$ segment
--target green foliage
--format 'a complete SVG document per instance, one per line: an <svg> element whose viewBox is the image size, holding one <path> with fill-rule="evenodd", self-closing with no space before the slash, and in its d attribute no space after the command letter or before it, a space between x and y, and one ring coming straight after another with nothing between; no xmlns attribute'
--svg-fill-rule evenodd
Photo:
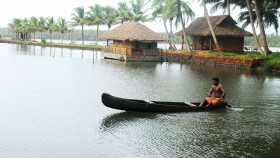
<svg viewBox="0 0 280 158"><path fill-rule="evenodd" d="M41 41L44 45L45 44L47 43L45 38L42 38Z"/></svg>
<svg viewBox="0 0 280 158"><path fill-rule="evenodd" d="M274 53L270 54L267 58L267 59L264 64L264 67L269 70L280 70L280 53Z"/></svg>
<svg viewBox="0 0 280 158"><path fill-rule="evenodd" d="M221 52L223 53L216 52L213 52L209 53L209 56L225 56L229 57L242 58L245 60L250 59L250 58L253 59L264 59L265 57L265 56L259 53L249 53L239 54L231 52Z"/></svg>

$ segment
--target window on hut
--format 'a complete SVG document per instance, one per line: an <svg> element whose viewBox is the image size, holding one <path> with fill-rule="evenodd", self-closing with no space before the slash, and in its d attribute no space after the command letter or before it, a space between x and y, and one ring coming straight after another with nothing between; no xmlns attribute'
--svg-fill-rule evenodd
<svg viewBox="0 0 280 158"><path fill-rule="evenodd" d="M147 49L151 49L152 48L152 44L151 43L147 43Z"/></svg>

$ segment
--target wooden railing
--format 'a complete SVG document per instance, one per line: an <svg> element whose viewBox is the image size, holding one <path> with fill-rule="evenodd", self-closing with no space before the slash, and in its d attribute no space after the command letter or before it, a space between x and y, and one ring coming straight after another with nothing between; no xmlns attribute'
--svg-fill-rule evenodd
<svg viewBox="0 0 280 158"><path fill-rule="evenodd" d="M142 51L141 52L137 52L133 51L133 50L132 48L132 52L127 54L128 51L130 51L126 48L116 47L108 46L110 47L102 47L101 50L103 52L112 53L126 55L130 55L134 56L133 55L137 56L141 55L146 56L158 56L162 53L160 53L160 49L142 49Z"/></svg>
<svg viewBox="0 0 280 158"><path fill-rule="evenodd" d="M160 50L158 49L145 49L143 50L144 56L159 56L160 54Z"/></svg>

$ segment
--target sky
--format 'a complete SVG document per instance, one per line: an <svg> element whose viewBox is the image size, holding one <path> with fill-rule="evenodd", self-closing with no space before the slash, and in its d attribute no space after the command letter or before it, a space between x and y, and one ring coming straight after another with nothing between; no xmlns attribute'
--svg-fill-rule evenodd
<svg viewBox="0 0 280 158"><path fill-rule="evenodd" d="M85 10L88 11L88 7L97 4L104 6L111 6L117 9L117 3L122 1L126 1L129 6L129 0L9 0L1 2L0 15L0 27L7 27L7 24L12 21L13 18L29 18L33 16L37 17L44 16L42 17L52 16L56 19L61 17L66 19L67 21L71 21L71 14L74 13L74 8L84 6ZM196 0L189 0L190 6L194 11L196 15L195 17L199 17L203 16L203 9L200 5ZM143 24L156 32L164 32L164 28L161 21L151 22L145 23ZM237 16L241 10L236 9L231 12L233 19L237 21ZM267 33L275 33L275 31L272 27L266 30ZM172 31L177 32L183 28L178 28L172 27L175 29ZM209 15L218 15L224 13L221 11L214 14ZM249 26L245 30L252 32ZM100 29L107 30L106 26L100 28ZM96 29L94 28L87 28L90 29ZM212 6L208 6L209 9ZM240 26L241 28L241 24L237 24ZM113 26L112 28L117 27ZM79 29L79 27L76 28Z"/></svg>

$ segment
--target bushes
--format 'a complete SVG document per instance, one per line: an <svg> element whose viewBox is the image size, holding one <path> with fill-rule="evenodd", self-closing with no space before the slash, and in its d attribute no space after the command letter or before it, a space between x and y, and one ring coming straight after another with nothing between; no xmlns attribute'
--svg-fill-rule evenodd
<svg viewBox="0 0 280 158"><path fill-rule="evenodd" d="M267 59L264 63L264 68L268 70L269 71L280 71L280 53L274 53L270 54L267 58Z"/></svg>

